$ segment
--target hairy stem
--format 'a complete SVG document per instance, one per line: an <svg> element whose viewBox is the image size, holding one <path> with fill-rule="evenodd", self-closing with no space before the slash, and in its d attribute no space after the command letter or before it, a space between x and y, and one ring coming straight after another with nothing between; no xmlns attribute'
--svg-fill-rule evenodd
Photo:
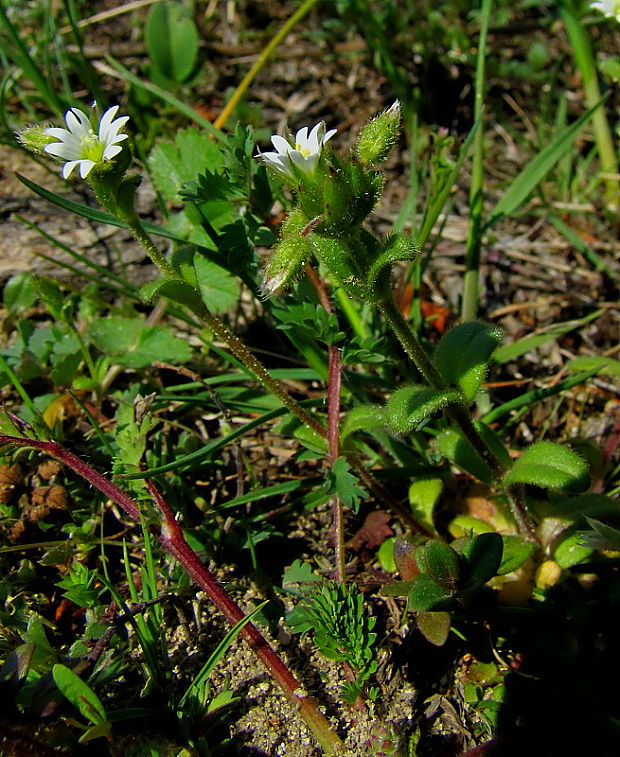
<svg viewBox="0 0 620 757"><path fill-rule="evenodd" d="M289 669L254 625L248 622L241 631L241 635L281 688L286 697L296 708L327 754L336 754L342 743L318 708L313 699L301 692L301 685ZM169 508L151 483L150 489L163 520L158 538L164 549L178 560L190 577L206 592L210 599L233 626L246 616L189 545ZM56 442L42 441L0 434L0 445L35 448L61 461L122 508L135 522L140 523L140 511L137 503L115 485Z"/></svg>
<svg viewBox="0 0 620 757"><path fill-rule="evenodd" d="M432 387L440 391L446 389L444 382L407 322L393 300L381 302L378 306L409 357L425 380ZM459 427L461 431L477 453L489 467L496 479L501 479L507 470L503 463L489 446L477 428L469 409L463 405L451 405L444 411ZM533 523L525 508L522 487L509 486L507 490L509 495L511 509L521 533L529 539L535 539L535 531Z"/></svg>

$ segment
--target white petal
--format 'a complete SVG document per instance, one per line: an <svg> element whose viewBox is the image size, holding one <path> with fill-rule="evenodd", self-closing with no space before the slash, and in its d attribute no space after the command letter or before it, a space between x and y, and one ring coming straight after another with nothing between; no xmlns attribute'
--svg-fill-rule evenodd
<svg viewBox="0 0 620 757"><path fill-rule="evenodd" d="M94 161L90 160L79 160L80 170L80 175L82 179L86 178L94 166L96 165Z"/></svg>
<svg viewBox="0 0 620 757"><path fill-rule="evenodd" d="M104 133L106 136L108 132L113 121L119 106L115 105L107 109L100 119L98 133L100 141L105 141Z"/></svg>
<svg viewBox="0 0 620 757"><path fill-rule="evenodd" d="M323 138L323 144L328 141L331 137L337 133L337 129L332 129L325 134Z"/></svg>
<svg viewBox="0 0 620 757"><path fill-rule="evenodd" d="M73 108L65 113L65 120L69 130L74 135L79 137L88 135L91 130L91 124L86 115L80 110L76 108Z"/></svg>
<svg viewBox="0 0 620 757"><path fill-rule="evenodd" d="M72 138L75 139L75 135L63 128L55 127L52 127L45 129L44 133L62 141L68 138Z"/></svg>
<svg viewBox="0 0 620 757"><path fill-rule="evenodd" d="M70 175L75 167L80 164L81 161L77 160L72 161L68 162L63 166L62 173L63 178L67 179Z"/></svg>
<svg viewBox="0 0 620 757"><path fill-rule="evenodd" d="M114 144L118 142L122 141L128 138L130 136L126 134L120 134L111 139L106 140L107 145L108 144Z"/></svg>
<svg viewBox="0 0 620 757"><path fill-rule="evenodd" d="M322 137L324 132L325 126L325 122L322 121L315 125L310 133L307 143L307 148L310 149L311 153L315 153L319 151L322 143Z"/></svg>
<svg viewBox="0 0 620 757"><path fill-rule="evenodd" d="M301 152L296 150L292 150L289 155L290 158L295 165L304 172L308 172L312 168L309 168L308 161L302 154Z"/></svg>
<svg viewBox="0 0 620 757"><path fill-rule="evenodd" d="M302 127L297 133L295 137L295 146L299 145L301 149L307 148L308 138L308 127Z"/></svg>
<svg viewBox="0 0 620 757"><path fill-rule="evenodd" d="M61 142L48 144L44 147L44 151L50 154L65 160L76 160L80 158L80 151L73 148L73 146Z"/></svg>
<svg viewBox="0 0 620 757"><path fill-rule="evenodd" d="M108 160L112 159L112 158L122 151L122 147L118 145L108 145L104 150L103 155L103 159Z"/></svg>
<svg viewBox="0 0 620 757"><path fill-rule="evenodd" d="M291 149L291 147L287 140L282 137L278 135L271 136L271 141L273 145L276 149L278 153L283 154L287 154Z"/></svg>

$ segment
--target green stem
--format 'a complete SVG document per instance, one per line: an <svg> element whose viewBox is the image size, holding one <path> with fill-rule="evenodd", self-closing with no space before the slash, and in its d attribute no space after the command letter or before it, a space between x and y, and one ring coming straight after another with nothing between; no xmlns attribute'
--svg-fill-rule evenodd
<svg viewBox="0 0 620 757"><path fill-rule="evenodd" d="M475 320L478 308L479 290L479 273L482 242L481 238L483 203L483 189L484 171L483 167L484 153L484 131L479 127L474 136L474 152L472 164L472 173L469 198L470 206L470 219L468 232L463 295L461 314L463 322ZM484 102L484 94L486 43L492 0L483 0L481 11L481 22L475 82L475 95L474 118L477 123L481 118Z"/></svg>
<svg viewBox="0 0 620 757"><path fill-rule="evenodd" d="M447 388L444 382L393 300L378 303L379 308L409 357L428 384L441 392ZM459 427L464 436L484 462L489 466L496 479L501 480L507 469L487 443L477 428L469 409L463 405L453 405L446 408L446 413ZM512 512L521 532L530 539L535 538L533 523L526 511L521 487L509 486L508 491Z"/></svg>

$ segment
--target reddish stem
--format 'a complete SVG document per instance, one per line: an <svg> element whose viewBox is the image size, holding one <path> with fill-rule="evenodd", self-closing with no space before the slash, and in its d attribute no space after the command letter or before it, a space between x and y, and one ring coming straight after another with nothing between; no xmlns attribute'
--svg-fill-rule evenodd
<svg viewBox="0 0 620 757"><path fill-rule="evenodd" d="M287 698L297 709L327 754L335 754L343 744L319 710L313 699L300 692L302 686L253 624L247 623L240 633L279 685ZM188 544L170 509L152 483L147 483L163 518L159 539L164 549L180 563L189 575L206 593L230 624L234 625L246 617L241 609L221 586L213 575ZM37 440L0 434L0 445L9 445L21 447L33 447L59 460L124 509L129 516L139 523L140 511L136 502L84 462L55 442Z"/></svg>

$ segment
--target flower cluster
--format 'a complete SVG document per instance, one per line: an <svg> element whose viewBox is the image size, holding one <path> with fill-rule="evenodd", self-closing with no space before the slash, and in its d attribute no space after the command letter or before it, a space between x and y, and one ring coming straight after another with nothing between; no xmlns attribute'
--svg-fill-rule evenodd
<svg viewBox="0 0 620 757"><path fill-rule="evenodd" d="M119 106L112 106L102 115L99 122L97 134L95 134L90 120L84 112L77 108L72 108L64 114L67 129L53 127L45 130L45 134L57 140L44 146L44 151L65 161L62 171L63 178L68 178L75 168L79 167L80 176L85 179L94 167L112 159L121 152L122 148L118 143L128 138L127 134L119 132L129 119L128 115L115 118Z"/></svg>
<svg viewBox="0 0 620 757"><path fill-rule="evenodd" d="M599 11L605 16L609 18L614 18L620 23L620 0L594 0L590 4L591 9Z"/></svg>
<svg viewBox="0 0 620 757"><path fill-rule="evenodd" d="M308 127L304 127L298 131L295 137L294 146L281 136L275 135L271 137L271 141L276 151L263 153L259 151L258 157L267 165L277 170L290 178L294 178L295 168L305 173L314 173L324 144L338 131L334 129L326 132L326 123L322 121L314 126L308 133Z"/></svg>

